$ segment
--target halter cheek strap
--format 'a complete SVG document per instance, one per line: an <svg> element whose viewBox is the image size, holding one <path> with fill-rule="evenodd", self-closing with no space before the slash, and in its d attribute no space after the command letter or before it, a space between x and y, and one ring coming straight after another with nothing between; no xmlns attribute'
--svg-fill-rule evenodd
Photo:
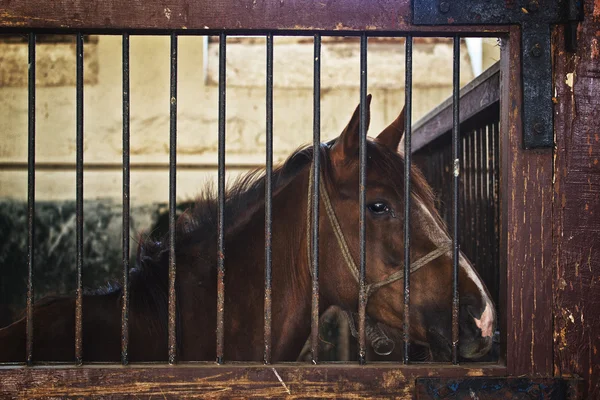
<svg viewBox="0 0 600 400"><path fill-rule="evenodd" d="M359 269L354 261L334 210L321 172L319 186L328 219L333 230L339 247L346 265L350 272L357 282L359 282ZM414 273L425 265L445 254L451 250L452 242L447 242L414 262L410 266L410 274ZM310 228L311 228L311 205L312 189L314 185L314 163L311 166L308 189L307 218L307 251L310 275L313 276L311 253ZM373 283L366 284L366 292L367 300L376 291L383 286L387 285L404 278L404 270L401 269L381 281Z"/></svg>

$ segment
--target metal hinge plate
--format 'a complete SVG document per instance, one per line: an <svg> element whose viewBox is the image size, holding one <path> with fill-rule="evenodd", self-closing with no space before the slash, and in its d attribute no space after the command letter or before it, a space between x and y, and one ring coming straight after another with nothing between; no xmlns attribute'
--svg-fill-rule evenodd
<svg viewBox="0 0 600 400"><path fill-rule="evenodd" d="M582 20L582 0L562 0L556 1L526 0L413 0L413 24L418 25L520 25L522 30L522 63L523 113L523 147L527 149L553 147L554 143L553 134L552 69L550 34L550 24L568 24L565 31L567 35L567 48L573 51L575 46L577 21Z"/></svg>

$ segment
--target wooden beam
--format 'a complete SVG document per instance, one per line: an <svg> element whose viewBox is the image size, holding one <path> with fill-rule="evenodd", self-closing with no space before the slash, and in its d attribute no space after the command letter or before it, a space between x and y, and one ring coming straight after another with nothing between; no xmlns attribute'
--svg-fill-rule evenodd
<svg viewBox="0 0 600 400"><path fill-rule="evenodd" d="M501 265L507 269L501 272L501 288L505 288L501 295L501 310L507 310L502 322L507 325L500 330L505 335L506 363L510 376L531 375L551 376L552 372L552 351L553 347L552 322L552 149L526 150L522 149L522 122L521 41L519 28L511 28L509 39L502 47L501 68L501 100L500 143L501 165L500 190L501 202L501 256Z"/></svg>
<svg viewBox="0 0 600 400"><path fill-rule="evenodd" d="M503 376L506 371L503 366L474 364L457 367L452 366L436 367L426 364L409 366L381 363L364 366L352 365L320 365L316 366L293 364L266 366L262 365L246 366L218 366L213 363L171 366L157 365L132 366L36 367L0 368L0 398L17 397L31 399L41 398L84 397L99 395L108 397L163 398L183 397L190 398L225 397L248 398L286 397L297 398L386 398L411 397L414 390L415 379L420 376L462 377L467 376Z"/></svg>
<svg viewBox="0 0 600 400"><path fill-rule="evenodd" d="M556 375L578 374L586 380L586 399L600 399L600 263L600 16L600 1L586 0L584 4L585 10L585 19L578 28L576 53L568 53L565 48L563 27L558 28L553 38L554 62L556 93L555 108L556 150L554 168L554 253L553 257L554 277L553 297L554 301L554 371Z"/></svg>
<svg viewBox="0 0 600 400"><path fill-rule="evenodd" d="M69 0L55 0L51 1L29 0L10 1L4 0L0 2L0 27L22 29L29 28L87 30L165 30L172 29L209 31L226 29L242 31L247 30L309 30L314 29L335 31L374 30L388 31L409 30L448 32L452 31L473 32L482 29L475 27L412 27L411 0L390 1L386 0L368 1L352 0L325 2L288 1L224 0L219 1L205 0L188 1L168 0L101 0L91 1ZM483 28L484 33L506 31L506 27Z"/></svg>

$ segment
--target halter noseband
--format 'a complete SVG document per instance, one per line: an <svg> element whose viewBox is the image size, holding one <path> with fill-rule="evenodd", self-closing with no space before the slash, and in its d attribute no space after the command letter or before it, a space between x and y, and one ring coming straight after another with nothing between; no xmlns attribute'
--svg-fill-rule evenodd
<svg viewBox="0 0 600 400"><path fill-rule="evenodd" d="M322 171L320 171L319 187L321 192L327 215L343 257L351 275L359 282L359 276L360 272L352 256L331 202L327 189L324 182ZM307 217L307 250L310 275L313 276L311 253L311 242L310 238L311 220L311 205L312 189L314 185L314 164L312 162L310 172L308 190ZM451 250L452 242L447 242L419 259L410 265L410 273L412 274L430 262L438 258ZM404 270L401 269L381 281L365 285L367 300L374 292L383 286L387 285L404 278Z"/></svg>

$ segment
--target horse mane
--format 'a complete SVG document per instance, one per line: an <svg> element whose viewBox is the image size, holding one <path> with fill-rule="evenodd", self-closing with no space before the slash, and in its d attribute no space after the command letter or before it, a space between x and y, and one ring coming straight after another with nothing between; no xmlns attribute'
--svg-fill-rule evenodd
<svg viewBox="0 0 600 400"><path fill-rule="evenodd" d="M264 168L258 168L237 178L226 190L224 229L224 236L233 234L246 224L257 211L264 207L264 201L266 181L266 172ZM176 225L176 247L205 242L216 242L218 231L218 196L213 185L208 184L196 199L192 208L185 210L178 218ZM160 239L149 236L140 239L136 267L140 274L149 269L160 268L168 268L169 236L167 232ZM300 172L313 161L313 146L303 146L290 155L280 166L274 168L272 174L272 189L274 195L289 184ZM367 144L369 156L367 164L384 171L396 171L397 181L398 194L401 199L404 188L404 156L389 149L375 141L369 140ZM411 174L411 193L421 200L437 219L441 221L434 204L434 194L421 171L413 164ZM329 149L335 141L320 145L321 168L327 169L329 162ZM349 165L358 164L358 156L356 161L351 161Z"/></svg>

